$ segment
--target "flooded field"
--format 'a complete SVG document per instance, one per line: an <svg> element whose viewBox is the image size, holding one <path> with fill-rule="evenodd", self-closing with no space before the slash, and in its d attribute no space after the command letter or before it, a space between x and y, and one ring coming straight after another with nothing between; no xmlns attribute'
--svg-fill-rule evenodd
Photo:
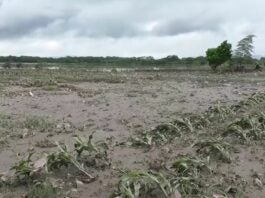
<svg viewBox="0 0 265 198"><path fill-rule="evenodd" d="M136 71L122 70L96 71L81 69L4 69L0 70L0 131L1 135L0 144L0 197L20 197L32 193L39 193L40 187L51 197L126 197L145 187L151 197L181 197L213 197L262 197L265 193L263 186L265 179L265 153L264 149L265 129L265 94L265 72L250 73L218 74L207 71Z"/></svg>

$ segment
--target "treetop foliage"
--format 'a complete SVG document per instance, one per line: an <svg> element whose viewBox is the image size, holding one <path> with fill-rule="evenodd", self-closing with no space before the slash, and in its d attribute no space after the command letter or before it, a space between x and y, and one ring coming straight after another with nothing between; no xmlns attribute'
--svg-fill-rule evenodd
<svg viewBox="0 0 265 198"><path fill-rule="evenodd" d="M221 43L221 45L216 48L211 48L206 51L206 57L209 63L209 64L212 68L214 70L220 65L231 59L232 55L232 45L230 44L226 41L225 41Z"/></svg>
<svg viewBox="0 0 265 198"><path fill-rule="evenodd" d="M254 35L249 35L247 36L238 42L237 47L237 48L234 53L236 58L246 58L248 59L252 57L253 49L254 49L253 42L253 38L257 36Z"/></svg>

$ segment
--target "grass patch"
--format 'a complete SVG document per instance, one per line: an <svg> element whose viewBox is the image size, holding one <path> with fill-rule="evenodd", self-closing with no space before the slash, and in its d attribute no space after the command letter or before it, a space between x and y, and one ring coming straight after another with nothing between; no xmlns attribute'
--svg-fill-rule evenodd
<svg viewBox="0 0 265 198"><path fill-rule="evenodd" d="M28 198L58 198L63 197L59 192L58 188L54 187L51 183L43 182L44 183L40 182L30 187L29 191L26 196Z"/></svg>
<svg viewBox="0 0 265 198"><path fill-rule="evenodd" d="M23 68L25 69L0 70L0 83L4 84L8 84L26 87L43 87L56 86L60 83L64 83L87 82L95 82L116 83L123 83L128 79L123 74L107 72L101 72L93 71L85 69L62 69L56 70L42 69L41 72L39 70L35 69Z"/></svg>
<svg viewBox="0 0 265 198"><path fill-rule="evenodd" d="M21 131L25 130L29 133L36 132L44 133L42 132L49 132L53 131L56 127L56 123L52 121L45 117L32 116L28 116L25 118L20 120L16 120L16 118L4 114L0 114L0 131L2 135L5 134L9 134L10 136L14 135L18 135Z"/></svg>

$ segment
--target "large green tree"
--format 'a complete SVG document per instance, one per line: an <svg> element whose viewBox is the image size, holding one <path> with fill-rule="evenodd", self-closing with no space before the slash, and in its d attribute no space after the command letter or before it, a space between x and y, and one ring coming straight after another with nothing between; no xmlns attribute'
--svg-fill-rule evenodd
<svg viewBox="0 0 265 198"><path fill-rule="evenodd" d="M231 59L232 55L232 45L230 44L226 41L224 41L216 48L211 48L206 51L206 56L209 64L213 70L216 70L217 67L221 65L227 61Z"/></svg>

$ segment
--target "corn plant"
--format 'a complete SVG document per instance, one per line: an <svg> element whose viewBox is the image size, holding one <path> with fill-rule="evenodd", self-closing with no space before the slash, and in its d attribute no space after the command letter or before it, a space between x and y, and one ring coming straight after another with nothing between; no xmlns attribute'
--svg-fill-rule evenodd
<svg viewBox="0 0 265 198"><path fill-rule="evenodd" d="M216 158L225 162L230 163L231 161L229 150L231 147L231 145L222 141L223 140L217 139L213 139L215 140L207 140L198 142L193 145L193 147L198 147L197 152L212 157Z"/></svg>
<svg viewBox="0 0 265 198"><path fill-rule="evenodd" d="M59 145L57 142L57 146L59 150L48 155L47 158L47 162L48 170L52 170L59 169L63 167L67 167L71 165L72 163L72 155L67 151L67 147L64 145Z"/></svg>
<svg viewBox="0 0 265 198"><path fill-rule="evenodd" d="M171 136L176 137L180 137L181 135L181 131L179 127L175 124L169 123L164 123L166 124L161 124L157 126L154 130L152 130L153 133L158 132L163 135L168 137Z"/></svg>
<svg viewBox="0 0 265 198"><path fill-rule="evenodd" d="M232 136L239 137L241 140L248 141L251 139L257 140L261 140L264 139L265 135L264 129L265 129L264 121L265 115L262 111L261 113L254 115L250 115L236 120L229 125L228 124L228 128L223 134L223 136Z"/></svg>
<svg viewBox="0 0 265 198"><path fill-rule="evenodd" d="M137 137L131 137L131 141L133 146L145 146L150 147L155 144L156 144L160 145L165 143L169 140L164 135L159 132L155 132L150 131L152 132L146 132L141 135Z"/></svg>
<svg viewBox="0 0 265 198"><path fill-rule="evenodd" d="M180 176L178 177L173 177L171 180L171 185L180 192L182 198L210 198L215 197L222 198L226 198L231 197L227 195L227 189L220 189L220 184L210 183L209 178L201 176L197 177L191 176ZM241 197L243 196L238 196Z"/></svg>
<svg viewBox="0 0 265 198"><path fill-rule="evenodd" d="M164 197L166 198L171 196L174 192L174 191L169 181L160 173L153 172L137 171L127 171L121 178L119 185L119 191L118 196L115 197L118 198L142 198L155 197L160 198Z"/></svg>
<svg viewBox="0 0 265 198"><path fill-rule="evenodd" d="M244 141L248 141L249 137L250 133L249 135L250 130L255 130L255 127L257 130L255 121L256 122L253 118L249 117L244 118L238 119L233 122L230 124L229 124L227 129L222 135L225 137L230 136L234 136L239 138Z"/></svg>
<svg viewBox="0 0 265 198"><path fill-rule="evenodd" d="M257 118L258 120L262 125L264 128L265 122L265 112L260 112L257 114Z"/></svg>
<svg viewBox="0 0 265 198"><path fill-rule="evenodd" d="M33 166L33 164L31 158L33 154L34 153L30 153L27 158L20 161L14 166L9 170L15 170L15 175L19 182L20 181L24 181L32 179L34 175Z"/></svg>
<svg viewBox="0 0 265 198"><path fill-rule="evenodd" d="M198 179L191 177L177 177L172 180L172 184L181 194L183 198L196 197L200 198L201 197L206 197L204 196L203 195L202 188L199 183L200 183Z"/></svg>
<svg viewBox="0 0 265 198"><path fill-rule="evenodd" d="M192 175L197 176L201 170L205 169L209 171L211 171L211 170L208 165L208 160L210 159L204 160L203 160L197 157L183 156L179 156L173 163L172 168L178 172L179 176L188 176Z"/></svg>
<svg viewBox="0 0 265 198"><path fill-rule="evenodd" d="M132 145L137 146L152 146L153 142L153 136L151 134L147 133L143 134L141 136L135 137L131 137L131 140L130 140L132 143Z"/></svg>
<svg viewBox="0 0 265 198"><path fill-rule="evenodd" d="M186 130L184 131L194 132L196 128L197 129L201 129L208 125L209 124L209 120L203 115L193 115L186 117L177 119L173 122L176 127L181 131Z"/></svg>
<svg viewBox="0 0 265 198"><path fill-rule="evenodd" d="M79 171L85 175L90 179L94 179L94 177L92 176L85 170L83 165L79 163L73 155L68 151L66 146L65 145L61 145L57 143L58 149L58 151L50 154L47 157L47 164L48 170L54 170L59 169L62 167L67 167L72 166L76 167Z"/></svg>
<svg viewBox="0 0 265 198"><path fill-rule="evenodd" d="M203 129L203 128L208 126L210 123L209 118L208 120L207 116L204 115L206 114L201 114L203 115L191 115L189 118L190 121L195 129Z"/></svg>
<svg viewBox="0 0 265 198"><path fill-rule="evenodd" d="M247 135L245 131L239 126L235 125L232 125L228 127L226 131L222 133L222 136L225 137L229 136L233 136L240 139L240 140L247 141L248 141Z"/></svg>
<svg viewBox="0 0 265 198"><path fill-rule="evenodd" d="M230 123L230 127L231 125L235 125L239 126L243 129L248 129L255 128L256 122L254 119L254 117L248 116L249 117L244 117L240 119L235 121L231 124Z"/></svg>
<svg viewBox="0 0 265 198"><path fill-rule="evenodd" d="M190 119L188 118L180 118L174 121L174 125L178 126L180 129L181 130L188 130L190 132L194 132L195 129L194 128L193 124L192 124Z"/></svg>
<svg viewBox="0 0 265 198"><path fill-rule="evenodd" d="M74 138L75 142L74 145L76 153L77 152L79 158L83 152L86 151L90 153L95 151L96 152L98 151L96 147L92 142L93 135L94 134L90 135L88 141L84 138L79 136Z"/></svg>
<svg viewBox="0 0 265 198"><path fill-rule="evenodd" d="M237 110L246 108L256 106L256 105L264 102L265 100L265 94L263 93L261 94L256 94L252 96L246 100L239 102L239 104L233 106L234 109Z"/></svg>
<svg viewBox="0 0 265 198"><path fill-rule="evenodd" d="M222 120L224 120L230 115L234 113L233 109L229 107L223 106L221 106L220 101L216 106L210 107L206 113L206 116L211 120L218 118Z"/></svg>
<svg viewBox="0 0 265 198"><path fill-rule="evenodd" d="M163 124L159 125L154 129L150 131L145 132L142 134L136 137L131 137L130 140L133 146L145 146L150 147L153 145L162 145L172 140L173 139L181 136L180 129L179 127L171 123L165 123L167 124Z"/></svg>

